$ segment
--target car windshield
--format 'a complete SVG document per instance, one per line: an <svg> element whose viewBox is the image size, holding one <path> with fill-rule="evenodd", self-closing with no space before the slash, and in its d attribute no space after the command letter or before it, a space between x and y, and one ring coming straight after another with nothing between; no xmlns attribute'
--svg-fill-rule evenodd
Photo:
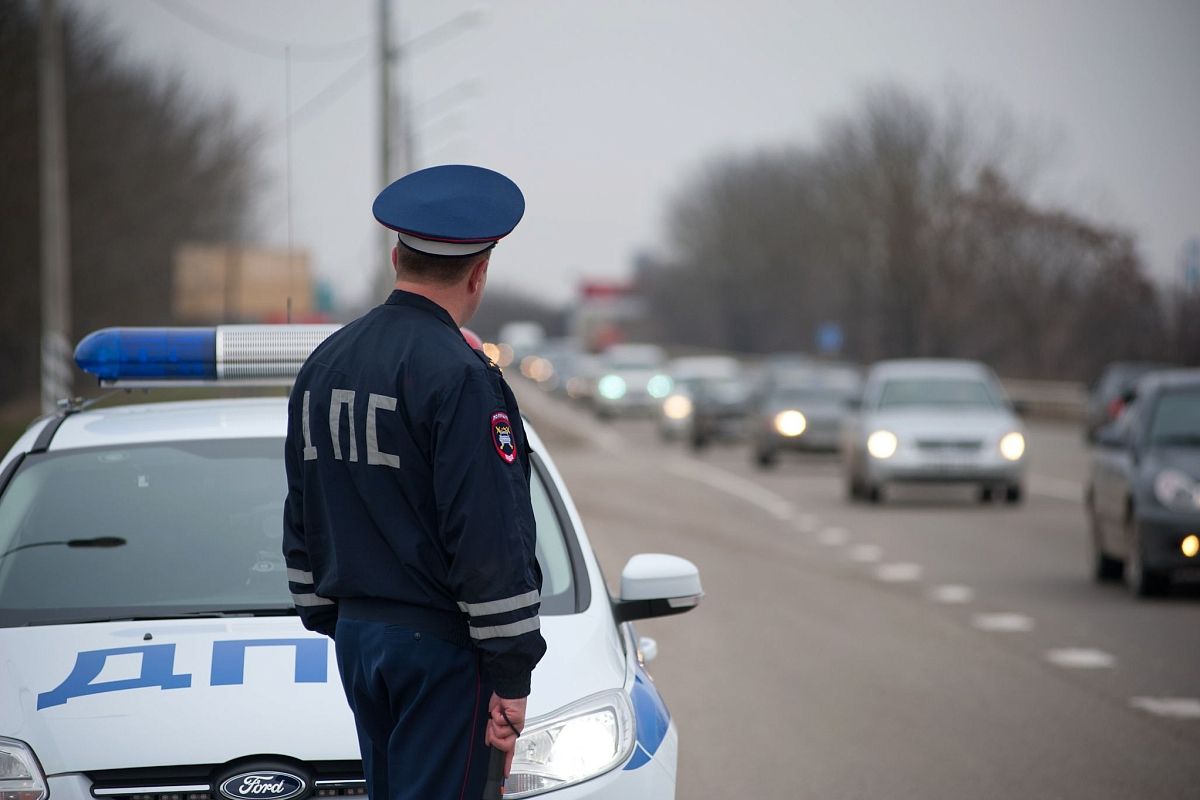
<svg viewBox="0 0 1200 800"><path fill-rule="evenodd" d="M1189 388L1164 392L1159 398L1152 416L1149 431L1149 438L1152 446L1181 446L1200 447L1200 388Z"/></svg>
<svg viewBox="0 0 1200 800"><path fill-rule="evenodd" d="M921 378L917 379L890 379L883 385L878 405L879 409L895 409L925 406L964 408L998 408L1000 404L998 398L989 385L982 380L958 378Z"/></svg>
<svg viewBox="0 0 1200 800"><path fill-rule="evenodd" d="M286 492L281 438L163 443L74 450L29 457L0 498L0 626L76 621L217 614L292 614L281 549L283 503ZM575 609L571 564L563 532L545 486L535 470L531 493L538 531L537 554L543 573L542 613L572 613Z"/></svg>

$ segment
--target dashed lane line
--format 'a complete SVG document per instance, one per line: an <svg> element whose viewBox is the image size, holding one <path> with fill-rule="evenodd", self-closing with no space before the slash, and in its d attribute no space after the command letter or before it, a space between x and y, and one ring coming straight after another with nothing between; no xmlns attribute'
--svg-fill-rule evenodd
<svg viewBox="0 0 1200 800"><path fill-rule="evenodd" d="M816 531L821 523L819 519L815 514L805 513L797 516L793 522L797 530L802 533L812 533Z"/></svg>
<svg viewBox="0 0 1200 800"><path fill-rule="evenodd" d="M1130 705L1135 708L1159 716L1183 720L1200 720L1200 699L1184 697L1156 697L1140 696L1130 699Z"/></svg>
<svg viewBox="0 0 1200 800"><path fill-rule="evenodd" d="M946 604L965 604L971 602L974 598L974 590L968 586L956 584L945 584L933 588L928 595L935 602Z"/></svg>
<svg viewBox="0 0 1200 800"><path fill-rule="evenodd" d="M848 541L849 537L848 533L844 528L836 527L829 527L819 531L816 536L816 541L820 544L825 546L834 547L842 546Z"/></svg>
<svg viewBox="0 0 1200 800"><path fill-rule="evenodd" d="M1045 654L1046 660L1057 666L1070 669L1108 669L1116 666L1116 658L1110 654L1098 649L1075 647L1050 649Z"/></svg>
<svg viewBox="0 0 1200 800"><path fill-rule="evenodd" d="M781 520L791 519L796 512L792 503L753 482L726 470L700 462L683 459L674 459L668 463L668 470L675 475L697 481L717 490L739 498L763 510Z"/></svg>
<svg viewBox="0 0 1200 800"><path fill-rule="evenodd" d="M972 618L972 625L982 631L1007 633L1028 632L1034 629L1035 624L1033 619L1025 615L1011 612L975 614Z"/></svg>
<svg viewBox="0 0 1200 800"><path fill-rule="evenodd" d="M910 582L918 581L921 577L923 572L922 567L918 564L907 562L899 562L879 565L875 571L875 577L880 581L893 583Z"/></svg>
<svg viewBox="0 0 1200 800"><path fill-rule="evenodd" d="M865 543L856 545L850 548L849 553L849 558L853 561L861 563L871 563L878 562L881 558L884 550L878 545Z"/></svg>

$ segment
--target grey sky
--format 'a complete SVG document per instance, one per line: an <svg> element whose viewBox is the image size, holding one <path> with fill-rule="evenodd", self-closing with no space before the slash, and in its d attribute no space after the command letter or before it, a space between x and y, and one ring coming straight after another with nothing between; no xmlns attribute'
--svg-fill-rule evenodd
<svg viewBox="0 0 1200 800"><path fill-rule="evenodd" d="M627 276L631 254L660 243L663 211L672 192L706 159L723 152L791 141L813 142L823 120L850 109L864 88L889 80L937 99L951 86L1008 111L1041 142L1051 142L1050 172L1038 176L1038 196L1135 232L1155 276L1174 276L1184 241L1200 232L1200 4L1192 0L1006 0L982 2L801 2L794 0L700 2L513 0L488 4L395 0L396 39L405 41L471 8L482 9L482 20L463 33L412 54L400 71L417 105L467 80L478 89L447 105L427 105L416 119L420 163L481 163L512 175L527 195L527 215L493 258L492 281L557 301L569 297L580 278ZM121 0L73 0L107 20L132 60L180 68L194 87L210 96L233 95L246 117L278 132L284 115L284 60L249 54L195 28L161 6L179 3L263 37L301 46L365 38L362 52L334 61L293 63L292 106L297 109L348 70L343 92L292 130L295 244L311 248L319 274L333 281L341 303L371 298L370 269L378 263L381 241L369 207L379 187L375 0ZM273 134L262 151L265 174L257 225L264 242L286 242L285 148L282 133Z"/></svg>

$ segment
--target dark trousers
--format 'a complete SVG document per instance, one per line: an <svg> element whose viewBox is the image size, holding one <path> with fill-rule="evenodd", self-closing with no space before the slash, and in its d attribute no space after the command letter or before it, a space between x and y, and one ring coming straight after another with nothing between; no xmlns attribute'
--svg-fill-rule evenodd
<svg viewBox="0 0 1200 800"><path fill-rule="evenodd" d="M492 689L481 673L477 652L404 626L342 617L337 622L335 645L338 665L349 704L355 719L370 800L479 800L484 792L490 751L483 739Z"/></svg>

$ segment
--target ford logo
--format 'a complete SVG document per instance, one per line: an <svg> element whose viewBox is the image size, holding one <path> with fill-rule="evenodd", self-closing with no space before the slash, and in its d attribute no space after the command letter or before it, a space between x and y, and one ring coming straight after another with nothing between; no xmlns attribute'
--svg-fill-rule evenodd
<svg viewBox="0 0 1200 800"><path fill-rule="evenodd" d="M219 790L222 796L231 800L287 800L303 793L307 787L304 779L291 773L273 770L264 770L237 774L220 783Z"/></svg>

